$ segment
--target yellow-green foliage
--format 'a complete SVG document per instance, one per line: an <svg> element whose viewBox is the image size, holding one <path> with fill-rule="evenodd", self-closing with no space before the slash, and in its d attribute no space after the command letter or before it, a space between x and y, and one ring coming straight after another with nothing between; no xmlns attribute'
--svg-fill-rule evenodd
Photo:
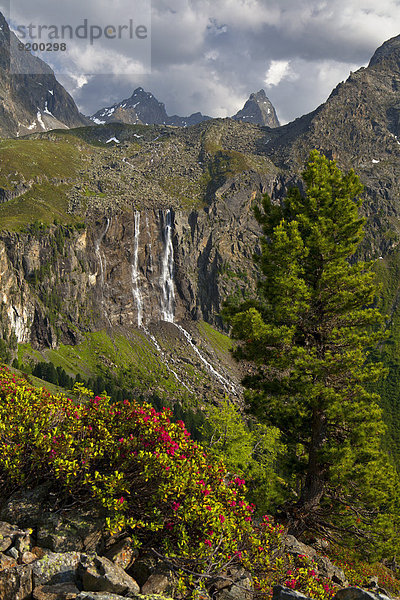
<svg viewBox="0 0 400 600"><path fill-rule="evenodd" d="M207 418L202 428L203 438L203 444L208 446L210 451L223 458L230 472L241 474L246 478L250 496L257 505L259 511L268 511L283 500L281 487L281 481L276 472L276 468L279 457L285 452L285 447L280 440L279 430L261 423L253 424L250 430L236 406L227 399L216 406L208 406L205 410Z"/></svg>
<svg viewBox="0 0 400 600"><path fill-rule="evenodd" d="M0 229L9 231L18 230L31 224L36 221L49 225L57 218L64 223L74 223L77 219L68 213L68 199L67 194L68 186L44 182L40 184L35 184L31 189L21 196L8 201L0 205Z"/></svg>
<svg viewBox="0 0 400 600"><path fill-rule="evenodd" d="M74 401L61 395L54 396L42 389L35 389L3 368L0 373L0 482L6 489L10 484L33 485L47 479L55 481L57 491L72 495L76 501L91 497L103 508L109 529L113 531L129 530L135 533L137 546L144 540L158 546L180 565L189 564L191 569L201 573L206 570L216 571L228 564L243 563L252 568L267 569L270 563L271 545L276 545L281 530L267 525L256 530L252 523L253 506L246 502L244 481L238 477L230 478L222 461L212 459L192 440L182 421L172 423L167 408L158 413L149 405L126 401L114 404L109 397L90 397L90 392L81 386L76 389L80 400ZM194 583L182 580L182 587Z"/></svg>

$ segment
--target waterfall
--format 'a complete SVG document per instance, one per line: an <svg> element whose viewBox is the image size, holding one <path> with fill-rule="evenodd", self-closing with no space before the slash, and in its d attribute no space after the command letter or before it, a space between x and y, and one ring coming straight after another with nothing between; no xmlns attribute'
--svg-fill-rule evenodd
<svg viewBox="0 0 400 600"><path fill-rule="evenodd" d="M111 326L111 322L106 310L105 306L104 295L104 290L106 267L107 267L105 254L100 250L100 246L104 239L109 229L111 223L111 219L107 218L106 224L105 228L100 237L95 243L95 253L99 263L100 267L101 298L101 305L105 316L110 326Z"/></svg>
<svg viewBox="0 0 400 600"><path fill-rule="evenodd" d="M190 333L181 326L174 322L175 295L174 288L174 253L172 241L172 219L171 210L168 210L163 216L164 248L164 252L162 260L162 268L160 281L162 290L161 305L162 319L167 322L173 323L184 336L194 351L202 362L213 376L220 381L225 388L237 394L235 386L219 373L214 368L202 355L194 343Z"/></svg>
<svg viewBox="0 0 400 600"><path fill-rule="evenodd" d="M98 240L95 243L95 252L99 262L100 268L100 275L101 285L103 289L104 283L104 275L106 268L106 259L102 254L100 250L100 246L104 239L104 238L108 231L110 226L110 220L111 219L107 218L106 226L105 229ZM103 262L104 259L104 264Z"/></svg>
<svg viewBox="0 0 400 600"><path fill-rule="evenodd" d="M223 386L227 389L236 394L237 392L235 386L228 380L219 373L214 368L203 356L198 349L193 340L189 332L180 325L178 324L174 324L183 334L192 348L206 367L214 377L218 379Z"/></svg>
<svg viewBox="0 0 400 600"><path fill-rule="evenodd" d="M162 268L160 282L162 291L161 302L161 307L162 319L167 322L174 323L174 307L175 303L174 280L174 254L172 240L172 219L171 210L168 210L163 216L164 240L164 254L162 260Z"/></svg>
<svg viewBox="0 0 400 600"><path fill-rule="evenodd" d="M132 266L132 291L134 299L136 303L137 309L137 321L139 329L142 325L143 317L143 301L139 283L138 255L139 246L140 226L140 212L135 211L134 218L134 252Z"/></svg>
<svg viewBox="0 0 400 600"><path fill-rule="evenodd" d="M149 263L148 266L150 271L153 272L153 264L152 245L151 236L150 232L148 215L146 212L145 219L146 225L146 229L148 240Z"/></svg>

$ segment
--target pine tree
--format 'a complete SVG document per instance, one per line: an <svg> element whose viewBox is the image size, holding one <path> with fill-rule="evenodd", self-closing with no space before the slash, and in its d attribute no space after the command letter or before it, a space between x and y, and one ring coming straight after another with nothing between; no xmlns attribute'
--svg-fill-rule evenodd
<svg viewBox="0 0 400 600"><path fill-rule="evenodd" d="M343 175L334 162L313 151L303 173L306 193L297 188L290 189L282 205L273 204L266 195L263 200L263 210L257 208L256 216L263 229L260 256L256 257L261 272L257 298L235 309L229 307L233 338L240 341L235 353L237 358L248 361L250 372L245 381L250 409L260 420L278 428L287 447L286 479L291 491L291 501L286 508L292 532L298 534L307 529L329 532L340 529L358 537L378 526L391 528L389 515L394 512L396 474L380 447L384 426L377 396L368 391L368 383L376 381L383 373L382 365L368 361L369 350L382 340L383 318L373 305L375 294L373 263L354 261L354 254L363 237L363 220L358 213L362 186L353 171Z"/></svg>

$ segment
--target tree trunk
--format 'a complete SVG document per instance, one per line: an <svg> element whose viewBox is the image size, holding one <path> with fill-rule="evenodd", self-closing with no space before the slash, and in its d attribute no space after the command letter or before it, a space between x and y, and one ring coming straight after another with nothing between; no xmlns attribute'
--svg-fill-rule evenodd
<svg viewBox="0 0 400 600"><path fill-rule="evenodd" d="M324 494L325 488L325 468L321 461L320 453L323 447L325 439L325 426L326 420L324 412L319 409L314 409L308 462L305 480L300 498L291 511L292 514L288 521L289 531L292 535L299 536L306 528L311 527L317 520L315 513L319 506Z"/></svg>
<svg viewBox="0 0 400 600"><path fill-rule="evenodd" d="M324 413L321 409L317 408L313 410L313 417L311 438L309 450L309 456L305 481L301 496L299 502L299 506L305 511L313 511L318 507L323 496L325 487L324 474L325 470L321 462L321 451L323 447L325 439L325 430L326 418Z"/></svg>

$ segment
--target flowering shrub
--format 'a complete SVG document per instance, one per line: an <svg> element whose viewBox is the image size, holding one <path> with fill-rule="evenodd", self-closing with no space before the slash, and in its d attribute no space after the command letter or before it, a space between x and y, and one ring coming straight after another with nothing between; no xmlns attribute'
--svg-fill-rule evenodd
<svg viewBox="0 0 400 600"><path fill-rule="evenodd" d="M286 574L287 578L283 585L290 588L301 591L310 597L322 600L326 598L332 598L337 590L332 585L330 581L322 580L318 575L318 569L313 560L305 555L299 555L292 559L292 565L287 569Z"/></svg>
<svg viewBox="0 0 400 600"><path fill-rule="evenodd" d="M383 588L395 596L400 596L400 581L395 577L394 572L385 567L382 563L371 565L366 563L360 559L355 551L341 547L333 546L330 551L329 556L330 560L344 571L346 578L351 586L362 587L367 583L371 577L378 577L378 583L379 587Z"/></svg>
<svg viewBox="0 0 400 600"><path fill-rule="evenodd" d="M246 501L245 481L237 476L230 479L222 461L211 459L190 437L183 422L171 423L169 409L157 412L149 405L126 401L114 403L107 397L90 397L88 390L78 385L79 400L74 401L61 395L53 396L44 390L33 388L3 368L0 372L0 479L3 485L34 485L44 480L54 480L57 488L82 500L92 497L104 511L108 528L112 531L129 530L135 537L136 545L147 544L159 549L177 565L182 575L182 590L188 585L196 586L203 578L183 577L188 571L211 576L224 568L240 563L252 570L268 569L272 548L277 546L282 529L271 525L266 520L256 529L251 521L255 506Z"/></svg>

